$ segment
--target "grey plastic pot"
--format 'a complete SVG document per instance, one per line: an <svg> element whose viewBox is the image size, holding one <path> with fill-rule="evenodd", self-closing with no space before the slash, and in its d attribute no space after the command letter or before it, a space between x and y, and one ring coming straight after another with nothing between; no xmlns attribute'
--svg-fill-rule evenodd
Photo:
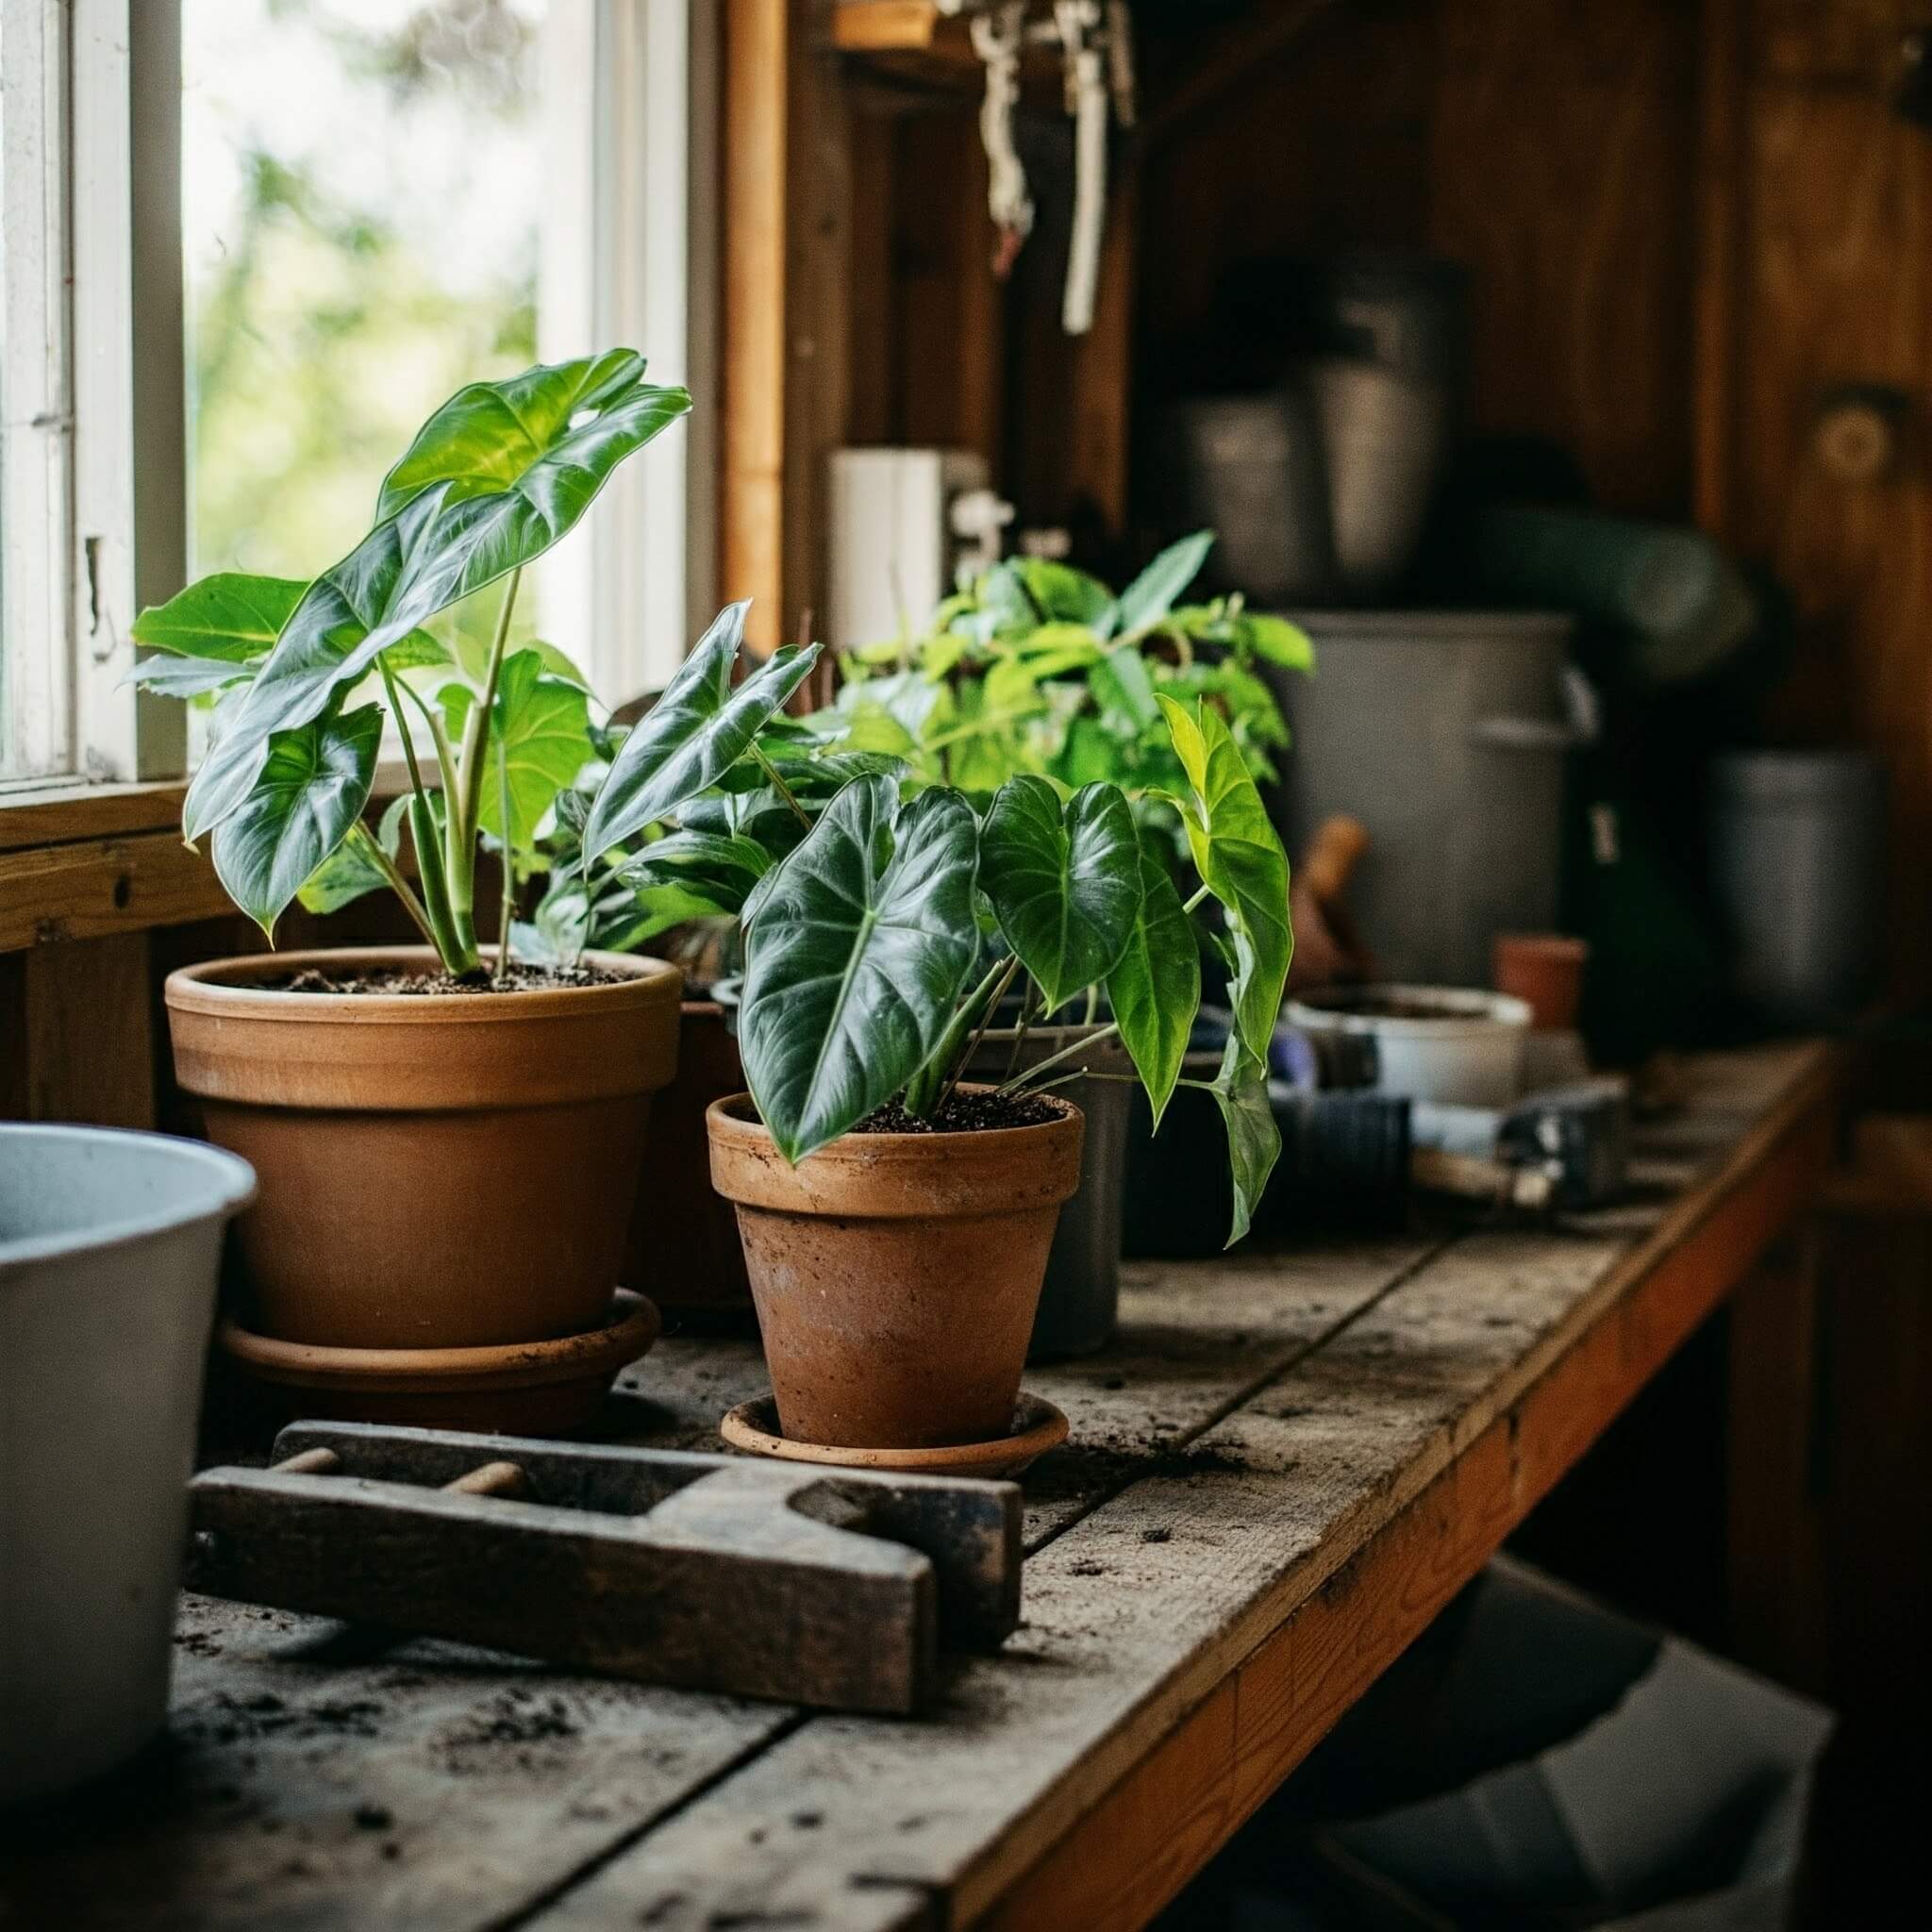
<svg viewBox="0 0 1932 1932"><path fill-rule="evenodd" d="M1079 1188L1060 1210L1027 1357L1034 1362L1074 1358L1097 1353L1111 1341L1117 1322L1126 1141L1134 1088L1121 1080L1082 1078L1053 1090L1080 1108L1086 1119ZM1034 1065L1100 1028L1076 1025L1044 1025L1028 1029L1016 1060L1014 1029L989 1029L968 1067L969 1078L997 1081L1022 1067ZM1093 1054L1092 1066L1112 1074L1132 1073L1126 1056L1110 1038ZM1058 1073L1080 1063L1070 1057Z"/></svg>
<svg viewBox="0 0 1932 1932"><path fill-rule="evenodd" d="M254 1173L242 1159L195 1141L87 1127L0 1124L0 1805L55 1793L118 1766L156 1735L165 1717L186 1503L224 1225L254 1197Z"/></svg>

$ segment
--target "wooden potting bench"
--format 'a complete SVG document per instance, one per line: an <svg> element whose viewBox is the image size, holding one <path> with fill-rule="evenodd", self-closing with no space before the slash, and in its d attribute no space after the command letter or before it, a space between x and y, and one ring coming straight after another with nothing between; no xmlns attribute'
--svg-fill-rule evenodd
<svg viewBox="0 0 1932 1932"><path fill-rule="evenodd" d="M1208 1262L1130 1266L1119 1345L1105 1357L1027 1377L1072 1417L1073 1440L1027 1476L1024 1625L997 1656L948 1660L940 1707L916 1722L853 1718L563 1674L513 1659L223 1602L184 1601L170 1744L127 1782L8 1840L0 1854L0 1926L385 1931L389 1928L834 1928L1137 1926L1174 1894L1475 1571L1799 1213L1830 1156L1843 1067L1832 1049L1794 1044L1690 1061L1684 1107L1640 1135L1637 1199L1544 1230L1470 1229L1311 1245ZM714 1448L718 1414L764 1386L751 1345L671 1337L625 1378L623 1427L656 1443Z"/></svg>

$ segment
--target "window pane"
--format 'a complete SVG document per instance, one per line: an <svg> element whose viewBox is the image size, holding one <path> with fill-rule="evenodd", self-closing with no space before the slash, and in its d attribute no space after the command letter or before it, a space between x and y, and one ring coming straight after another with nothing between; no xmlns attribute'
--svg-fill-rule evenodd
<svg viewBox="0 0 1932 1932"><path fill-rule="evenodd" d="M347 552L367 530L381 476L426 414L465 380L514 371L536 359L536 298L544 182L541 62L545 0L184 0L183 215L189 335L191 558L194 573L228 568L306 578ZM466 612L465 627L486 627L489 610ZM538 600L519 599L526 624Z"/></svg>

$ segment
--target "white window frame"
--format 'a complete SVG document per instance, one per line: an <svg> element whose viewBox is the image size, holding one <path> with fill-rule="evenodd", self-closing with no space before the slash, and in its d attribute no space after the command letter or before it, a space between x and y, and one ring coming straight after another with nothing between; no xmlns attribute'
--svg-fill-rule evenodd
<svg viewBox="0 0 1932 1932"><path fill-rule="evenodd" d="M126 628L136 611L134 184L136 180L132 0L0 0L0 52L4 52L4 214L8 264L4 351L0 356L6 441L0 509L8 740L0 749L0 770L10 782L122 782L177 772L183 748L180 724L123 683L136 655Z"/></svg>
<svg viewBox="0 0 1932 1932"><path fill-rule="evenodd" d="M186 441L179 220L179 0L0 0L6 108L0 117L0 178L8 262L0 341L0 541L7 742L0 744L0 797L10 788L177 776L187 762L182 708L136 694L124 681L137 656L126 628L139 609L178 589L185 570ZM625 341L645 350L655 380L686 382L699 400L691 419L649 456L618 471L583 531L545 563L546 630L591 659L585 667L599 693L614 704L667 681L710 612L714 577L715 101L721 0L560 0L546 29L546 155L554 207L589 212L547 230L539 300L542 355L554 359Z"/></svg>
<svg viewBox="0 0 1932 1932"><path fill-rule="evenodd" d="M586 221L547 229L539 294L540 355L550 361L621 343L644 351L652 380L686 383L695 397L691 416L662 441L614 474L582 529L543 564L544 624L559 643L588 652L587 673L599 694L615 705L666 683L712 611L715 534L713 363L715 255L715 104L720 0L576 0L553 12L544 38L546 163L556 206L586 209Z"/></svg>

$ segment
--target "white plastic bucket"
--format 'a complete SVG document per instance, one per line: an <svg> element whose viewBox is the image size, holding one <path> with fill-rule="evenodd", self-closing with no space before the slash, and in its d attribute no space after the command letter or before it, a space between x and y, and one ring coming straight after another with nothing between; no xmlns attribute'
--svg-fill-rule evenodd
<svg viewBox="0 0 1932 1932"><path fill-rule="evenodd" d="M186 1505L224 1225L253 1198L254 1173L242 1159L195 1141L85 1127L0 1124L0 1804L52 1794L119 1765L155 1736L165 1717Z"/></svg>

